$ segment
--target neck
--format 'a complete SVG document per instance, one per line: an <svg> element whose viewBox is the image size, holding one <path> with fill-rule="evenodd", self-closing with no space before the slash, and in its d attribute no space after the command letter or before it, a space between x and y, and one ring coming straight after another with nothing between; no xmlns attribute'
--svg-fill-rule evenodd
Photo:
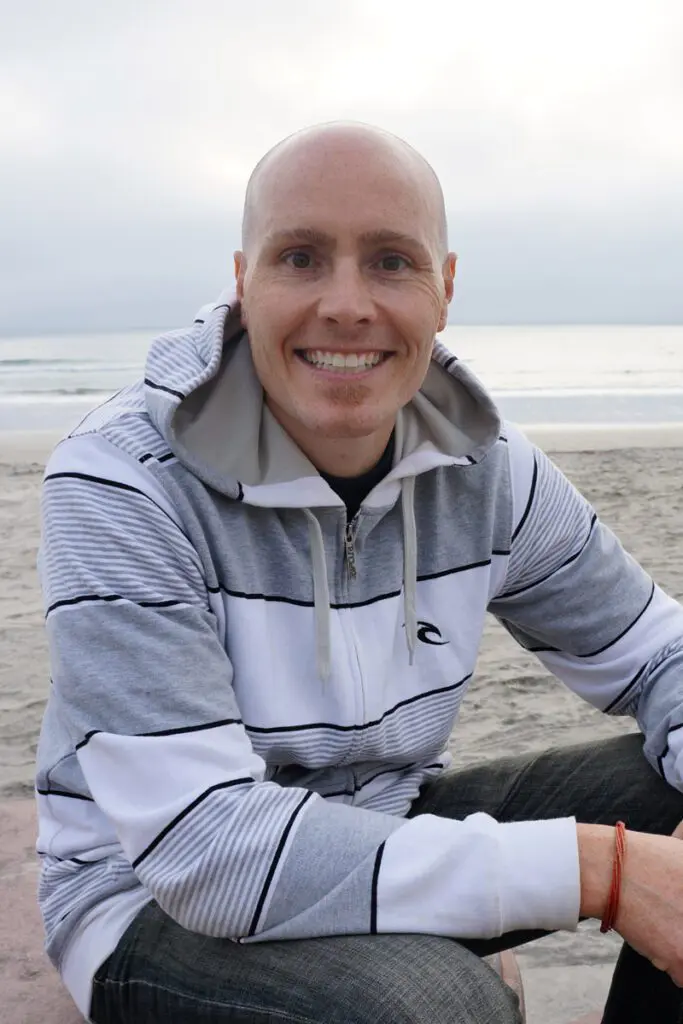
<svg viewBox="0 0 683 1024"><path fill-rule="evenodd" d="M367 436L355 437L328 437L311 432L271 403L267 402L272 414L318 471L330 476L343 477L356 477L372 469L379 461L386 448L394 428L393 421L383 426Z"/></svg>

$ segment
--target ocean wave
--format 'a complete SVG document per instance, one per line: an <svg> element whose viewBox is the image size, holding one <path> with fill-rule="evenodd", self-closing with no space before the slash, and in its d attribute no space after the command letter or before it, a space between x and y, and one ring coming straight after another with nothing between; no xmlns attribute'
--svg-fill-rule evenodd
<svg viewBox="0 0 683 1024"><path fill-rule="evenodd" d="M51 367L61 365L67 365L71 366L79 364L88 365L95 365L99 362L97 359L69 358L53 358L49 359L39 358L24 358L4 359L0 358L0 367L16 367L31 366Z"/></svg>
<svg viewBox="0 0 683 1024"><path fill-rule="evenodd" d="M103 362L98 360L70 359L53 360L35 359L0 359L0 380L4 372L13 375L41 374L50 373L57 375L64 374L75 374L81 372L140 374L144 368L142 363Z"/></svg>
<svg viewBox="0 0 683 1024"><path fill-rule="evenodd" d="M94 402L99 399L106 400L119 389L75 387L71 388L25 391L3 391L0 387L0 404L36 404L40 403L47 404L77 400L88 399Z"/></svg>

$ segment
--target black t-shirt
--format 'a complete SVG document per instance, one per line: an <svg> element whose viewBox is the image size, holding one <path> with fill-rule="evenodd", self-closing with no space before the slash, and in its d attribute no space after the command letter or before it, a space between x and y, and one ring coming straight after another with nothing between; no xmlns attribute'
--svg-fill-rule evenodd
<svg viewBox="0 0 683 1024"><path fill-rule="evenodd" d="M365 473L355 477L341 477L333 476L321 472L320 474L334 491L339 495L346 506L348 521L352 520L357 513L362 502L367 495L392 469L395 445L395 441L393 431L388 444L377 464Z"/></svg>

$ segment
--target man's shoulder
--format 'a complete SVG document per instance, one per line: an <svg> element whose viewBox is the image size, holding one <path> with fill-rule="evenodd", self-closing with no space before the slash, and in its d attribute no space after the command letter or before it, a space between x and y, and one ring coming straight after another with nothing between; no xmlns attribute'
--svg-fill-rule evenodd
<svg viewBox="0 0 683 1024"><path fill-rule="evenodd" d="M104 402L90 410L75 428L71 430L66 440L91 435L114 438L128 448L134 443L137 436L144 442L153 434L160 436L158 431L152 423L147 410L144 389L144 382L140 379L119 391Z"/></svg>
<svg viewBox="0 0 683 1024"><path fill-rule="evenodd" d="M122 390L101 405L91 410L77 426L59 444L53 452L46 466L46 477L56 474L77 474L109 479L123 483L135 481L135 485L144 487L151 468L176 461L167 442L150 418L144 399L144 384L140 381Z"/></svg>

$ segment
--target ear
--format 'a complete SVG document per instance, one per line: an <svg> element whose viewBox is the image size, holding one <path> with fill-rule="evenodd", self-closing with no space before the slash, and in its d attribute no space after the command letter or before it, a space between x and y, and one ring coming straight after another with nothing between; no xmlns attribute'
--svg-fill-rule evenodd
<svg viewBox="0 0 683 1024"><path fill-rule="evenodd" d="M444 298L442 304L437 332L443 331L447 324L448 318L448 307L452 300L454 292L454 280L456 271L457 257L456 253L449 253L443 265Z"/></svg>
<svg viewBox="0 0 683 1024"><path fill-rule="evenodd" d="M244 278L246 270L246 259L243 252L238 250L234 252L234 274L236 282L236 291L237 297L241 302L243 298L244 282Z"/></svg>

